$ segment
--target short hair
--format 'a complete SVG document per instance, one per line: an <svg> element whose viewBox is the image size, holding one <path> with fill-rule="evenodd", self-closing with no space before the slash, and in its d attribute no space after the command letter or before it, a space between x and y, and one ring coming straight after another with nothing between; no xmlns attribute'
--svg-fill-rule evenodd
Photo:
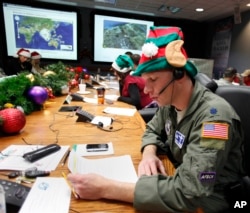
<svg viewBox="0 0 250 213"><path fill-rule="evenodd" d="M125 54L130 56L130 57L134 54L132 52L128 51L126 52L125 53Z"/></svg>
<svg viewBox="0 0 250 213"><path fill-rule="evenodd" d="M132 54L131 58L135 65L138 65L141 57L139 54Z"/></svg>
<svg viewBox="0 0 250 213"><path fill-rule="evenodd" d="M236 75L237 71L236 69L232 67L228 67L224 72L224 77L234 77L232 76Z"/></svg>

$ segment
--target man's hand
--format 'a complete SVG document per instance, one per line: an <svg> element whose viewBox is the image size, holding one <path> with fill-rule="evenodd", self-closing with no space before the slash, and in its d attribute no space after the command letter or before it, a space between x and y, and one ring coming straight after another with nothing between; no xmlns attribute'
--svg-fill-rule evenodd
<svg viewBox="0 0 250 213"><path fill-rule="evenodd" d="M93 174L89 173L91 174L68 174L68 180L71 184L74 189L74 190L81 199L96 200L103 198L124 201L132 203L134 198L134 193L135 183L129 183L121 182L109 179L97 174Z"/></svg>
<svg viewBox="0 0 250 213"><path fill-rule="evenodd" d="M162 162L156 155L156 147L153 145L148 145L148 146L144 148L142 161L139 163L138 172L138 176L146 175L148 176L152 175L156 175L160 173L164 175L166 175L166 172L164 166Z"/></svg>
<svg viewBox="0 0 250 213"><path fill-rule="evenodd" d="M105 186L106 182L109 180L99 175L93 174L69 174L68 176L68 180L70 181L72 186L77 194L78 194L80 198L84 199L95 200L103 198L104 194Z"/></svg>

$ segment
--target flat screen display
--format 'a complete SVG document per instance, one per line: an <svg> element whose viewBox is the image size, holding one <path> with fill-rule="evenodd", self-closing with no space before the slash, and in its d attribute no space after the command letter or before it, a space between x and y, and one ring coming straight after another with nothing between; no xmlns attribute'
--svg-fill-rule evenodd
<svg viewBox="0 0 250 213"><path fill-rule="evenodd" d="M139 20L135 19L123 18L111 16L107 16L95 14L94 17L94 62L113 62L119 55L129 51L135 54L141 54L141 48L144 43L150 27L154 25L154 21Z"/></svg>
<svg viewBox="0 0 250 213"><path fill-rule="evenodd" d="M78 54L77 43L78 39L77 30L77 11L56 10L33 6L22 5L10 3L3 3L3 10L7 50L7 56L15 56L17 52L20 48L24 48L30 50L30 52L35 51L39 52L42 56L42 58L52 59L73 60L78 60Z"/></svg>

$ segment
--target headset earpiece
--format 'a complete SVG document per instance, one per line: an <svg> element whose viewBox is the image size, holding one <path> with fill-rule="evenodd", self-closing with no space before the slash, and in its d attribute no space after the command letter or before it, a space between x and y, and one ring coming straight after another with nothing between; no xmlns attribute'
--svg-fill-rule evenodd
<svg viewBox="0 0 250 213"><path fill-rule="evenodd" d="M113 125L105 126L104 125L102 122L98 122L97 127L102 130L105 131L109 132L113 132L121 130L123 128L123 124L121 122L113 120L112 118L112 124L113 122L114 121L116 121L115 122L120 124L121 125L117 127L113 127Z"/></svg>
<svg viewBox="0 0 250 213"><path fill-rule="evenodd" d="M184 77L184 70L182 69L174 69L173 74L173 78L176 80L178 80Z"/></svg>

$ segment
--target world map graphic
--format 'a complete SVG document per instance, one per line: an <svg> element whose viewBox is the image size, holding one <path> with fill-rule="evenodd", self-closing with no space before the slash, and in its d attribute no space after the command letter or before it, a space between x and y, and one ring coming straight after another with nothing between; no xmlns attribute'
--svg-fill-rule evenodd
<svg viewBox="0 0 250 213"><path fill-rule="evenodd" d="M58 21L47 18L34 17L18 15L14 15L16 47L19 48L42 49L45 50L60 50L73 51L73 24L69 22Z"/></svg>

